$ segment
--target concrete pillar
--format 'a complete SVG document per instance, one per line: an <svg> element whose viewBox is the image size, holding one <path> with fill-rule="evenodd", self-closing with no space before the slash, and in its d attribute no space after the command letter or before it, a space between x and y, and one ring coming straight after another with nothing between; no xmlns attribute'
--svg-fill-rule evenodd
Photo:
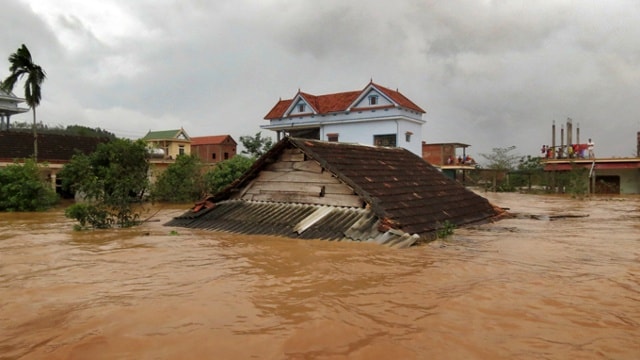
<svg viewBox="0 0 640 360"><path fill-rule="evenodd" d="M55 172L56 171L52 171L51 176L50 174L51 180L51 185L54 191L56 190L56 182L57 176Z"/></svg>
<svg viewBox="0 0 640 360"><path fill-rule="evenodd" d="M552 126L552 144L551 144L553 155L555 155L556 150L555 146L556 142L556 128L555 121L554 119Z"/></svg>
<svg viewBox="0 0 640 360"><path fill-rule="evenodd" d="M561 140L561 144L558 153L559 154L558 158L560 158L564 157L564 127L565 126L561 125L561 130L560 134Z"/></svg>

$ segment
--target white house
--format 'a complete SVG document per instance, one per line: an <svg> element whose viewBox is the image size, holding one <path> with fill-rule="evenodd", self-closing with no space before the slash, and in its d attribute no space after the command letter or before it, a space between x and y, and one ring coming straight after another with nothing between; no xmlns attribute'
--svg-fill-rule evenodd
<svg viewBox="0 0 640 360"><path fill-rule="evenodd" d="M398 91L389 89L371 81L363 90L321 95L313 95L299 91L292 99L278 101L265 117L270 123L260 128L276 131L278 140L284 135L303 138L384 146L402 147L421 157L422 152L421 129L425 122L422 118L425 111Z"/></svg>
<svg viewBox="0 0 640 360"><path fill-rule="evenodd" d="M10 117L13 115L29 111L29 108L22 108L18 106L18 105L26 100L17 97L13 94L0 89L0 130L8 130L10 127Z"/></svg>

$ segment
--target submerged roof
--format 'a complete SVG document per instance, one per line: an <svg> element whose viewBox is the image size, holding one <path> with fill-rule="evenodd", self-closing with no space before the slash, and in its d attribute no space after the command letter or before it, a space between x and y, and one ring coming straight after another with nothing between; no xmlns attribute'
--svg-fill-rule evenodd
<svg viewBox="0 0 640 360"><path fill-rule="evenodd" d="M504 211L495 207L484 198L467 189L456 181L448 178L421 158L403 148L376 147L342 143L293 138L287 137L278 142L271 150L255 162L253 167L238 180L222 191L208 198L209 202L222 204L251 183L265 167L278 161L279 155L286 149L296 148L302 152L306 158L316 161L322 168L340 181L353 189L353 193L360 197L364 205L361 210L366 210L378 220L374 227L381 234L393 229L408 234L415 234L422 237L433 237L436 230L440 229L447 223L457 226L488 220L499 215ZM261 221L263 227L274 226L273 216L279 212L274 208L269 211L262 209L265 216L247 221L245 225L245 231ZM189 212L182 217L183 221L174 222L167 224L192 227L225 229L220 225L212 226L211 219L198 224L188 221ZM343 233L348 231L354 225L347 223L341 225ZM296 221L287 222L290 233ZM370 235L355 239L369 239ZM367 221L361 216L358 221ZM278 235L288 235L278 231Z"/></svg>
<svg viewBox="0 0 640 360"><path fill-rule="evenodd" d="M197 212L188 212L170 221L164 225L223 231L245 234L271 235L302 239L316 239L338 241L357 241L377 243L392 247L401 248L408 247L414 244L419 240L418 236L390 229L382 232L378 230L379 220L370 209L302 204L276 203L236 200L227 200Z"/></svg>
<svg viewBox="0 0 640 360"><path fill-rule="evenodd" d="M269 112L264 118L268 120L281 118L286 116L286 112L292 104L293 100L299 96L305 100L313 109L316 114L328 114L343 111L348 111L355 101L368 90L372 88L377 90L386 96L399 106L421 113L425 113L425 111L397 90L393 90L371 82L362 90L352 91L319 95L314 95L299 91L294 98L285 100L280 100Z"/></svg>

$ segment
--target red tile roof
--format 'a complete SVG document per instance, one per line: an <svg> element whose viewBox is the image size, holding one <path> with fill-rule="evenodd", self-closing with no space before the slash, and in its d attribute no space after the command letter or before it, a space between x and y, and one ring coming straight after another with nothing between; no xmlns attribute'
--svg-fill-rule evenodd
<svg viewBox="0 0 640 360"><path fill-rule="evenodd" d="M425 113L425 111L401 93L398 91L387 88L371 82L362 90L328 94L322 95L314 95L300 91L295 96L300 96L319 114L326 114L348 110L351 105L371 86L381 92L388 97L399 106L416 111L421 113ZM264 118L267 120L282 118L294 99L279 100Z"/></svg>
<svg viewBox="0 0 640 360"><path fill-rule="evenodd" d="M216 145L221 144L229 138L232 136L229 135L217 135L213 136L191 137L191 144L192 146L197 145ZM233 143L237 143L232 139L234 138L230 138Z"/></svg>

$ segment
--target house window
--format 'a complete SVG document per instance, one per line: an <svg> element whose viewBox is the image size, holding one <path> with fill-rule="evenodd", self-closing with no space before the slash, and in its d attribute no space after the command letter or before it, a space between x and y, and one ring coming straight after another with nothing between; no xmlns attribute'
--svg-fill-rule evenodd
<svg viewBox="0 0 640 360"><path fill-rule="evenodd" d="M179 155L183 155L185 154L185 150L184 145L179 145Z"/></svg>
<svg viewBox="0 0 640 360"><path fill-rule="evenodd" d="M321 140L320 129L318 128L307 128L309 129L304 129L292 130L288 132L289 136L308 139Z"/></svg>
<svg viewBox="0 0 640 360"><path fill-rule="evenodd" d="M302 112L301 113L305 111L305 104L298 104L298 112Z"/></svg>
<svg viewBox="0 0 640 360"><path fill-rule="evenodd" d="M405 134L405 138L406 142L410 142L411 138L411 137L413 134L412 132L408 131Z"/></svg>
<svg viewBox="0 0 640 360"><path fill-rule="evenodd" d="M212 159L215 160L216 158L216 153L212 153Z"/></svg>
<svg viewBox="0 0 640 360"><path fill-rule="evenodd" d="M327 140L331 142L338 142L339 136L339 134L337 133L331 133L327 134Z"/></svg>
<svg viewBox="0 0 640 360"><path fill-rule="evenodd" d="M387 134L383 135L374 135L374 145L377 146L395 147L396 145L396 135L394 134Z"/></svg>
<svg viewBox="0 0 640 360"><path fill-rule="evenodd" d="M369 101L369 105L377 105L378 103L378 96L376 95L372 95L368 97Z"/></svg>
<svg viewBox="0 0 640 360"><path fill-rule="evenodd" d="M229 153L225 152L224 154L224 158L225 160L229 159Z"/></svg>

